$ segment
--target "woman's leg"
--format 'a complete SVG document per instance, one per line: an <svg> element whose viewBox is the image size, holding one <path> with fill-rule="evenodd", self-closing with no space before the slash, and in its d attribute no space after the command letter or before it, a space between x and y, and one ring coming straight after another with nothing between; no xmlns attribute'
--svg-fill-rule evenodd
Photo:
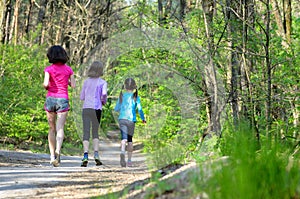
<svg viewBox="0 0 300 199"><path fill-rule="evenodd" d="M57 113L56 131L57 132L56 141L56 148L55 152L58 154L60 154L60 152L62 145L64 137L64 127L66 120L66 119L68 112L59 112L61 113Z"/></svg>
<svg viewBox="0 0 300 199"><path fill-rule="evenodd" d="M52 112L45 112L47 113L47 117L49 126L48 139L50 153L51 157L51 161L53 161L55 157L55 153L56 141L55 137L56 131L56 113Z"/></svg>

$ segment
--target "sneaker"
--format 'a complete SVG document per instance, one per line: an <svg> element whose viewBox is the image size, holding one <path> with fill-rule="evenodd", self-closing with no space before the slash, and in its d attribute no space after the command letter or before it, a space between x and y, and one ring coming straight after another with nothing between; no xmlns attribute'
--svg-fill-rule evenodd
<svg viewBox="0 0 300 199"><path fill-rule="evenodd" d="M50 161L50 164L54 166L54 167L58 167L59 165L59 163L57 159Z"/></svg>
<svg viewBox="0 0 300 199"><path fill-rule="evenodd" d="M104 164L99 160L101 159L95 159L96 165L96 166L100 166Z"/></svg>
<svg viewBox="0 0 300 199"><path fill-rule="evenodd" d="M133 165L131 161L128 161L127 163L127 167L133 167Z"/></svg>
<svg viewBox="0 0 300 199"><path fill-rule="evenodd" d="M55 159L50 161L50 164L54 166L54 167L58 167L60 164L60 153L59 155L56 151L55 154Z"/></svg>
<svg viewBox="0 0 300 199"><path fill-rule="evenodd" d="M81 167L87 167L88 161L88 159L87 158L83 158L82 161Z"/></svg>
<svg viewBox="0 0 300 199"><path fill-rule="evenodd" d="M126 167L125 154L121 153L120 156L120 163L122 167Z"/></svg>
<svg viewBox="0 0 300 199"><path fill-rule="evenodd" d="M99 156L94 156L94 159L96 163L96 166L100 166L104 164L100 161L100 160Z"/></svg>
<svg viewBox="0 0 300 199"><path fill-rule="evenodd" d="M55 158L59 164L61 162L60 159L60 153L59 155L56 151L55 154Z"/></svg>

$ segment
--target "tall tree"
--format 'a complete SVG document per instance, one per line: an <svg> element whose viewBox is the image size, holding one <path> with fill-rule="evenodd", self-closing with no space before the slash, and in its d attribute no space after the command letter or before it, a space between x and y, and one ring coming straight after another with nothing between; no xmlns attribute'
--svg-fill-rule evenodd
<svg viewBox="0 0 300 199"><path fill-rule="evenodd" d="M213 0L203 0L202 3L203 15L205 30L206 40L206 44L208 51L208 62L205 68L206 82L205 80L207 96L209 96L207 104L209 129L209 131L213 132L217 135L221 135L221 131L220 116L222 111L219 105L218 99L220 98L220 94L218 89L219 85L218 84L216 64L214 62L214 43L212 27L213 25L213 21L214 9L215 9Z"/></svg>
<svg viewBox="0 0 300 199"><path fill-rule="evenodd" d="M272 69L270 57L270 10L270 0L267 0L266 3L266 10L265 29L265 33L266 39L264 47L265 49L265 58L267 73L266 75L267 79L267 91L266 112L266 117L267 121L266 132L270 135L271 123L271 119L272 99Z"/></svg>
<svg viewBox="0 0 300 199"><path fill-rule="evenodd" d="M239 80L240 74L240 65L238 57L238 53L237 51L239 43L238 42L240 37L239 34L241 31L239 30L240 24L240 22L238 16L240 13L240 9L239 11L240 6L239 1L235 1L227 0L226 2L227 14L226 12L228 26L227 30L229 39L228 40L229 48L231 53L230 56L229 65L231 69L230 78L231 76L231 103L234 122L236 125L239 118L239 112L238 95L239 87L238 87L240 79Z"/></svg>

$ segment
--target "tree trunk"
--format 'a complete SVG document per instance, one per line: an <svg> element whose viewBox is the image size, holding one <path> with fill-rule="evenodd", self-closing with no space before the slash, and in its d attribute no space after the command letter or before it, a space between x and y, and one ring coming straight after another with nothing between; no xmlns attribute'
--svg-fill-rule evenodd
<svg viewBox="0 0 300 199"><path fill-rule="evenodd" d="M277 25L278 31L277 29L277 34L281 37L282 37L283 41L282 39L282 45L287 48L288 46L286 39L287 40L285 33L285 30L283 29L285 29L283 24L281 12L280 13L280 8L278 4L277 0L271 0L272 5L273 9L273 14L274 12L275 20Z"/></svg>
<svg viewBox="0 0 300 199"><path fill-rule="evenodd" d="M243 45L242 52L242 57L241 78L241 91L245 100L242 100L244 103L242 107L243 114L243 118L244 117L250 121L250 126L253 131L256 135L257 139L260 140L260 136L255 117L255 106L253 98L253 89L251 79L251 74L253 70L253 57L252 59L250 55L250 51L248 48L248 42L249 38L248 34L249 30L250 28L250 30L254 28L255 16L254 1L252 0L243 0L243 9L242 13L243 19L243 28L242 47Z"/></svg>
<svg viewBox="0 0 300 199"><path fill-rule="evenodd" d="M209 131L212 132L218 136L222 135L221 134L221 126L220 119L221 112L218 101L219 97L217 74L217 73L213 59L214 50L213 45L214 47L213 38L213 31L212 33L211 28L213 21L213 13L214 9L213 6L214 4L212 0L204 0L206 1L202 1L202 8L204 12L203 16L204 20L205 27L206 39L209 57L208 58L209 60L205 68L205 82L207 89L207 93L209 97L208 99L207 108L209 112L208 113L209 117L208 118L209 127Z"/></svg>
<svg viewBox="0 0 300 199"><path fill-rule="evenodd" d="M269 46L270 48L270 0L266 0L266 13L267 11L266 18L266 22L265 20L266 27L265 32L266 36L265 49L265 57L267 72L267 94L266 99L267 97L266 106L266 118L267 122L266 129L267 135L271 136L270 135L271 125L271 118L272 98L272 69L270 59Z"/></svg>
<svg viewBox="0 0 300 199"><path fill-rule="evenodd" d="M2 41L3 44L7 44L9 41L10 24L11 22L11 14L12 10L11 5L11 1L9 0L6 3L6 7L4 17L3 23L4 21L4 27Z"/></svg>
<svg viewBox="0 0 300 199"><path fill-rule="evenodd" d="M5 21L5 15L6 9L5 0L0 0L0 38L3 38L4 33Z"/></svg>
<svg viewBox="0 0 300 199"><path fill-rule="evenodd" d="M29 5L28 6L27 11L27 15L25 23L24 34L29 34L30 28L31 14L34 2L32 1L34 0L31 0Z"/></svg>
<svg viewBox="0 0 300 199"><path fill-rule="evenodd" d="M162 0L158 0L158 17L159 25L162 26L163 24L163 9Z"/></svg>
<svg viewBox="0 0 300 199"><path fill-rule="evenodd" d="M283 10L284 20L284 24L283 22L285 33L286 39L288 44L291 44L291 39L292 27L291 29L292 25L292 15L291 0L283 0Z"/></svg>
<svg viewBox="0 0 300 199"><path fill-rule="evenodd" d="M230 80L231 86L231 105L234 124L235 125L237 125L239 118L239 103L238 98L239 98L240 72L240 65L238 59L237 46L239 46L238 41L243 39L237 34L235 33L239 32L243 32L238 27L240 24L238 17L236 15L240 12L238 4L238 2L229 0L226 1L227 13L226 13L228 24L227 29L229 41L228 40L229 49L231 49L229 64L231 68Z"/></svg>
<svg viewBox="0 0 300 199"><path fill-rule="evenodd" d="M42 44L43 44L44 40L44 35L45 29L47 26L44 21L44 19L46 15L47 0L41 0L40 3L40 5L38 13L37 21L36 22L36 26L34 27L39 27L40 24L41 26L41 34L36 38L37 42L37 43Z"/></svg>
<svg viewBox="0 0 300 199"><path fill-rule="evenodd" d="M13 44L15 45L17 44L18 34L18 24L19 14L20 0L16 0L14 8L14 13L12 22L11 26L12 25L10 29L11 29L10 36L9 35L9 40L12 41L13 39Z"/></svg>

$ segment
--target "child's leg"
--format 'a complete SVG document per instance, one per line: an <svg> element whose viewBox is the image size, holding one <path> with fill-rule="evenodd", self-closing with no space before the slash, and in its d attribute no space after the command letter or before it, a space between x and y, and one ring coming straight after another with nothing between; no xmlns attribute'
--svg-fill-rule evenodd
<svg viewBox="0 0 300 199"><path fill-rule="evenodd" d="M98 156L99 146L99 139L98 138L94 138L93 141L93 145L94 155L97 155L95 154L96 152Z"/></svg>
<svg viewBox="0 0 300 199"><path fill-rule="evenodd" d="M127 150L128 152L128 162L131 162L132 155L133 149L133 143L132 142L128 142Z"/></svg>
<svg viewBox="0 0 300 199"><path fill-rule="evenodd" d="M124 153L125 154L126 145L127 139L122 139L121 142L121 153Z"/></svg>
<svg viewBox="0 0 300 199"><path fill-rule="evenodd" d="M122 167L126 167L125 156L125 151L127 139L122 139L121 142L121 147L120 160L120 164Z"/></svg>
<svg viewBox="0 0 300 199"><path fill-rule="evenodd" d="M101 110L94 110L93 113L92 115L91 113L92 129L93 146L94 153L94 157L99 157L98 153L99 149L99 136L98 132L100 124L101 114Z"/></svg>
<svg viewBox="0 0 300 199"><path fill-rule="evenodd" d="M83 145L84 153L88 153L89 151L89 141L88 140L84 140L83 143Z"/></svg>
<svg viewBox="0 0 300 199"><path fill-rule="evenodd" d="M126 167L125 155L126 145L128 137L127 120L119 120L119 123L121 135L121 150L120 159L120 163L122 167Z"/></svg>
<svg viewBox="0 0 300 199"><path fill-rule="evenodd" d="M82 165L80 166L86 167L88 162L89 143L90 135L90 110L88 109L83 109L82 113L83 129L83 149L84 153L82 161Z"/></svg>
<svg viewBox="0 0 300 199"><path fill-rule="evenodd" d="M131 122L129 122L128 125L128 143L127 150L128 154L127 152L128 156L128 166L133 166L131 165L131 161L133 150L133 143L132 141L134 133L135 123Z"/></svg>

